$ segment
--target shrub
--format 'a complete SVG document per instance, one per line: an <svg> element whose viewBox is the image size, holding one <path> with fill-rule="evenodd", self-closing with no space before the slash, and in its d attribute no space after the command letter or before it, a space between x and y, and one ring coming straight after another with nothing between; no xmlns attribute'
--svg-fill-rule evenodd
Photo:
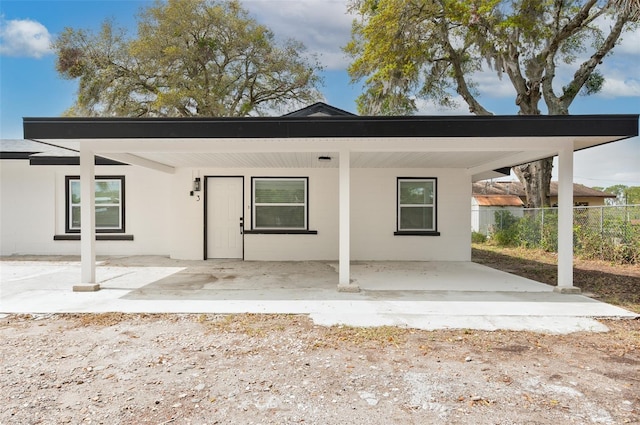
<svg viewBox="0 0 640 425"><path fill-rule="evenodd" d="M517 229L515 226L510 227L510 228L497 231L493 236L493 239L497 245L502 246L516 246L520 245L520 241Z"/></svg>
<svg viewBox="0 0 640 425"><path fill-rule="evenodd" d="M493 234L493 239L496 244L500 246L516 246L520 245L520 240L518 228L519 218L514 216L511 212L504 210L504 211L495 211L495 220L496 226L499 226L499 230Z"/></svg>
<svg viewBox="0 0 640 425"><path fill-rule="evenodd" d="M487 239L487 237L483 234L482 233L473 231L471 237L471 238L472 243L485 243Z"/></svg>

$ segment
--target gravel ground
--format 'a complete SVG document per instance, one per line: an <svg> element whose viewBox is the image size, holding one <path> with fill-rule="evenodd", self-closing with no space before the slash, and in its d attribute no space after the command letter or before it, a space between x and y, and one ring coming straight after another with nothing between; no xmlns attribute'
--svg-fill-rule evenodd
<svg viewBox="0 0 640 425"><path fill-rule="evenodd" d="M76 315L10 315L0 319L0 424L345 424L611 424L640 423L640 320L605 321L611 332L596 334L548 335L522 332L420 331L388 327L376 328L323 327L314 325L307 317L291 315L127 315L117 313Z"/></svg>

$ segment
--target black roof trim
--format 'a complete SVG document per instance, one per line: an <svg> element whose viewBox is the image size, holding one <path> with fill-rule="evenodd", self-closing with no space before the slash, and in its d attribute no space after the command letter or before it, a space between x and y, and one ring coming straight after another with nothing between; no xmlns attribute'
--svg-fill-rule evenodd
<svg viewBox="0 0 640 425"><path fill-rule="evenodd" d="M511 167L504 167L500 168L493 170L495 172L500 173L506 176L510 175Z"/></svg>
<svg viewBox="0 0 640 425"><path fill-rule="evenodd" d="M80 165L80 160L79 156L33 156L29 158L31 166L44 165L53 165L57 166L68 165ZM95 165L130 165L113 160L97 156L96 155L95 160Z"/></svg>
<svg viewBox="0 0 640 425"><path fill-rule="evenodd" d="M571 136L618 136L622 138L638 136L638 115L574 115L552 116L413 116L391 117L348 117L344 116L316 118L274 117L218 118L23 118L24 137L31 139L107 139L129 138L142 139L165 138L354 138L375 137L528 137Z"/></svg>
<svg viewBox="0 0 640 425"><path fill-rule="evenodd" d="M0 152L0 160L28 160L30 156L38 152L14 152L10 151L8 152Z"/></svg>

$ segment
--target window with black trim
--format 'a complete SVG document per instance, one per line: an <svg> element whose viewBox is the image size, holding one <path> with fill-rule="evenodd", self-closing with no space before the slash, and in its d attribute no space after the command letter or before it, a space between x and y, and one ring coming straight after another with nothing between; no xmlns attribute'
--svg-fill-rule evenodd
<svg viewBox="0 0 640 425"><path fill-rule="evenodd" d="M437 178L397 178L397 233L433 234L437 234L437 222L436 217L437 213L436 204Z"/></svg>
<svg viewBox="0 0 640 425"><path fill-rule="evenodd" d="M308 177L275 178L255 177L252 180L252 228L256 230L308 230Z"/></svg>
<svg viewBox="0 0 640 425"><path fill-rule="evenodd" d="M96 232L101 233L125 233L125 176L97 176L95 179L95 216ZM81 220L80 207L81 201L80 180L79 176L66 176L66 233L76 233L80 232Z"/></svg>

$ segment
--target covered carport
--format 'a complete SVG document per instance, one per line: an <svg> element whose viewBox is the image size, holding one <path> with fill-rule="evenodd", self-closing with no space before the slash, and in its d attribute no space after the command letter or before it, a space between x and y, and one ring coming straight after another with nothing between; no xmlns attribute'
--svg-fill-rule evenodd
<svg viewBox="0 0 640 425"><path fill-rule="evenodd" d="M638 115L593 115L589 116L528 116L454 117L446 116L372 117L340 116L176 119L169 118L24 118L24 138L45 142L79 152L81 189L81 249L82 261L81 284L73 287L77 290L97 290L101 287L96 281L96 252L94 185L96 156L172 174L180 169L207 166L228 167L232 166L259 167L275 163L282 167L338 167L338 209L339 223L338 290L357 291L359 287L351 281L351 174L355 168L388 168L439 167L459 170L472 181L499 175L495 170L555 155L559 158L558 292L578 292L573 283L572 203L573 155L575 151L635 136L638 132ZM331 164L319 164L319 157L331 157Z"/></svg>

